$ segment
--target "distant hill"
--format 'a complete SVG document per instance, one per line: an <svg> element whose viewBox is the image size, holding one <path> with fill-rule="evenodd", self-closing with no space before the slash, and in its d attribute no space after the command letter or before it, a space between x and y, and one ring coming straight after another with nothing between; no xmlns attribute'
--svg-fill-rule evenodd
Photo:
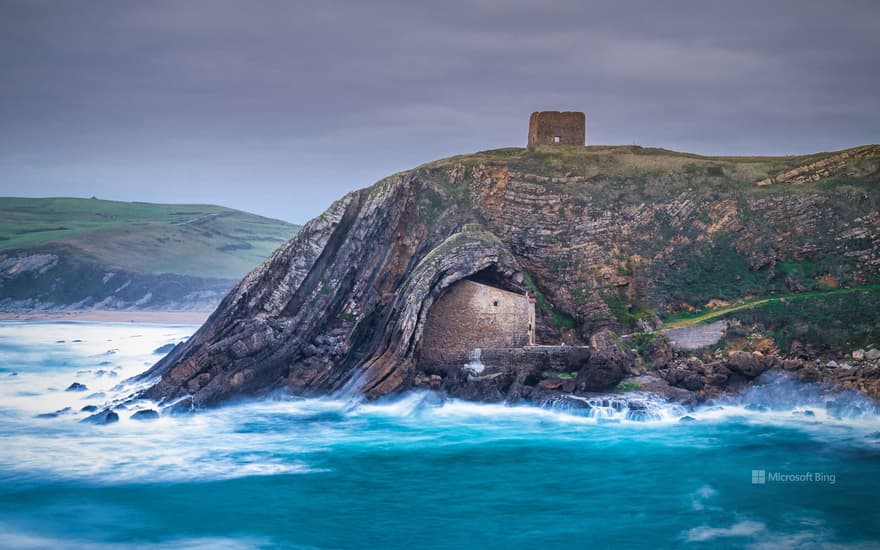
<svg viewBox="0 0 880 550"><path fill-rule="evenodd" d="M68 309L164 309L211 310L233 284L267 257L281 244L295 235L300 226L219 206L162 204L70 198L26 198L0 197L0 311L34 311Z"/></svg>

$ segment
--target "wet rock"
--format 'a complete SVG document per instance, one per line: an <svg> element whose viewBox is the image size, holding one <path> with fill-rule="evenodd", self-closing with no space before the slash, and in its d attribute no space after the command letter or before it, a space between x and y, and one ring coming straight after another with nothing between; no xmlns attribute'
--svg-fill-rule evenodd
<svg viewBox="0 0 880 550"><path fill-rule="evenodd" d="M590 339L590 353L585 365L579 370L576 380L576 388L580 391L592 392L609 390L617 386L633 365L633 356L631 351L612 331L604 330L593 335Z"/></svg>
<svg viewBox="0 0 880 550"><path fill-rule="evenodd" d="M772 369L781 368L783 364L783 360L775 355L769 355L765 356L763 360L765 369Z"/></svg>
<svg viewBox="0 0 880 550"><path fill-rule="evenodd" d="M36 418L55 418L63 414L67 413L71 411L71 407L67 407L48 413L44 413L36 415Z"/></svg>
<svg viewBox="0 0 880 550"><path fill-rule="evenodd" d="M803 361L799 359L786 359L782 361L782 368L787 371L793 371L801 369L803 366Z"/></svg>
<svg viewBox="0 0 880 550"><path fill-rule="evenodd" d="M814 366L810 365L804 367L798 371L798 376L803 380L807 382L815 382L821 379L821 372Z"/></svg>
<svg viewBox="0 0 880 550"><path fill-rule="evenodd" d="M70 392L79 392L86 391L88 390L87 386L78 382L75 382L68 386L65 391Z"/></svg>
<svg viewBox="0 0 880 550"><path fill-rule="evenodd" d="M152 409L143 409L145 410L140 410L131 415L130 419L142 421L158 419L160 416L158 412Z"/></svg>
<svg viewBox="0 0 880 550"><path fill-rule="evenodd" d="M98 407L94 405L86 405L79 410L82 412L96 412L98 409Z"/></svg>
<svg viewBox="0 0 880 550"><path fill-rule="evenodd" d="M542 406L546 406L554 409L570 411L575 410L588 410L592 408L590 404L585 399L566 394L558 394L543 399Z"/></svg>
<svg viewBox="0 0 880 550"><path fill-rule="evenodd" d="M190 413L196 410L196 405L192 397L193 396L185 396L170 404L166 407L162 409L164 414L170 414L174 415L179 414Z"/></svg>
<svg viewBox="0 0 880 550"><path fill-rule="evenodd" d="M174 349L175 345L176 344L171 343L160 346L153 351L153 354L161 355L165 355Z"/></svg>
<svg viewBox="0 0 880 550"><path fill-rule="evenodd" d="M732 353L728 358L727 365L731 370L742 375L747 378L754 378L761 374L766 368L763 361L751 353L740 351Z"/></svg>
<svg viewBox="0 0 880 550"><path fill-rule="evenodd" d="M88 417L80 422L100 425L104 425L114 423L119 421L119 415L115 412L109 409L104 409L104 410Z"/></svg>
<svg viewBox="0 0 880 550"><path fill-rule="evenodd" d="M694 417L687 415L682 417L679 420L679 422L693 422L697 420Z"/></svg>
<svg viewBox="0 0 880 550"><path fill-rule="evenodd" d="M664 377L670 385L683 388L692 391L696 391L702 389L705 384L704 377L697 371L687 366L677 366L669 368L666 372Z"/></svg>
<svg viewBox="0 0 880 550"><path fill-rule="evenodd" d="M558 390L562 388L564 381L563 379L553 377L541 380L537 385L538 388L545 390Z"/></svg>

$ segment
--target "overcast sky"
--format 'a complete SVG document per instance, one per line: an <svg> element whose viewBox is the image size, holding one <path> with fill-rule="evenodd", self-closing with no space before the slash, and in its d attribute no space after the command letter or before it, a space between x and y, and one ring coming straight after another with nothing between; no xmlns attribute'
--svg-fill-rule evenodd
<svg viewBox="0 0 880 550"><path fill-rule="evenodd" d="M587 141L591 144L636 144L710 154L790 154L834 150L880 140L880 1L594 1L579 0L307 1L202 0L136 1L0 0L0 195L97 197L125 200L216 203L300 223L314 217L344 192L371 184L385 175L445 156L507 146L525 146L529 113L536 110L582 110L587 114Z"/></svg>

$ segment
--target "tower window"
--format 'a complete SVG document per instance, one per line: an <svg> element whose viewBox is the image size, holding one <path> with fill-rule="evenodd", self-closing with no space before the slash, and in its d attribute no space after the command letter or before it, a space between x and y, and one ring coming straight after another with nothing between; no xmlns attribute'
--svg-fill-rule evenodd
<svg viewBox="0 0 880 550"><path fill-rule="evenodd" d="M553 138L553 142L556 143L560 143L561 137L559 136L554 136Z"/></svg>
<svg viewBox="0 0 880 550"><path fill-rule="evenodd" d="M494 307L498 307L499 306L499 302L500 301L496 300L492 302Z"/></svg>

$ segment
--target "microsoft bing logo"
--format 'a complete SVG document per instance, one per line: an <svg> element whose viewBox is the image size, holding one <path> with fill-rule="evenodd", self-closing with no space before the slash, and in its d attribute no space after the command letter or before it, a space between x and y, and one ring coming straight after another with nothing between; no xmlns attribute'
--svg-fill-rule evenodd
<svg viewBox="0 0 880 550"><path fill-rule="evenodd" d="M752 484L766 484L766 474L765 470L752 470Z"/></svg>

